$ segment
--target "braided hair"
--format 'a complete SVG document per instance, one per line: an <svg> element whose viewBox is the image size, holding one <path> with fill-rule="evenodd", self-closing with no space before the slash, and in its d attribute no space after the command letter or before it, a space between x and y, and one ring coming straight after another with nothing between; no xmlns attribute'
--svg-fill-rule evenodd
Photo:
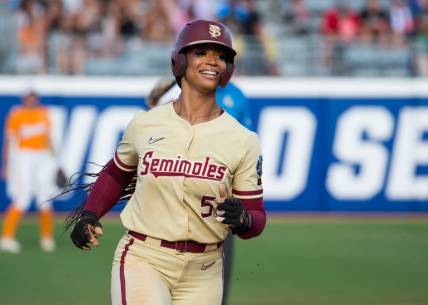
<svg viewBox="0 0 428 305"><path fill-rule="evenodd" d="M59 198L59 197L74 191L83 191L85 194L85 199L75 208L68 214L64 222L64 232L68 231L71 228L75 225L81 216L85 206L87 200L89 195L92 190L95 183L97 179L105 169L107 165L100 165L92 162L88 162L97 166L101 169L96 172L83 172L78 172L72 175L68 183L61 193L55 196L53 199ZM137 179L137 175L136 172L131 181L128 185L124 190L122 195L116 203L117 204L128 201L131 197L135 191ZM92 178L92 182L84 183L80 182L87 177Z"/></svg>

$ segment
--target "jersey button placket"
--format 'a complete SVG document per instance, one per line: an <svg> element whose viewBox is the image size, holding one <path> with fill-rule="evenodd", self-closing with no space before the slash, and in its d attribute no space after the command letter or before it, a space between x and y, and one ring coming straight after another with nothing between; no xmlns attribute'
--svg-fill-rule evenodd
<svg viewBox="0 0 428 305"><path fill-rule="evenodd" d="M189 155L189 151L193 140L194 134L194 132L192 126L188 126L187 134L185 150L185 154L184 158L188 160L192 158ZM185 175L183 178L183 201L182 201L185 205L185 196L188 192L187 191L188 186L187 183L188 179ZM187 250L187 242L185 242L185 249L177 249L177 246L176 249L177 253L182 254L183 254L188 251ZM189 225L189 214L187 214L187 231L186 233L187 237L190 236L189 231L190 230ZM187 206L183 207L187 210L188 208Z"/></svg>

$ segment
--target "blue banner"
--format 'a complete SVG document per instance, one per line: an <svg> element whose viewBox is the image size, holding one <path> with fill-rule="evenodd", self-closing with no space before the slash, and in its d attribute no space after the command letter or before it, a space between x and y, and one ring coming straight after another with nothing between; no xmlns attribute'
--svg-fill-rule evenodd
<svg viewBox="0 0 428 305"><path fill-rule="evenodd" d="M264 197L267 209L273 211L397 211L409 212L428 211L428 98L370 98L284 97L266 98L251 98L253 116L261 142L264 157L263 172ZM53 142L61 164L69 176L77 172L94 171L100 168L88 161L102 165L111 158L124 128L137 110L143 108L144 99L140 97L47 96L42 96L42 102L49 106L53 125ZM55 210L60 211L72 210L82 199L82 195L69 194L55 201ZM7 110L20 102L19 96L0 96L0 123L4 126ZM0 211L4 210L9 203L3 181L0 185Z"/></svg>

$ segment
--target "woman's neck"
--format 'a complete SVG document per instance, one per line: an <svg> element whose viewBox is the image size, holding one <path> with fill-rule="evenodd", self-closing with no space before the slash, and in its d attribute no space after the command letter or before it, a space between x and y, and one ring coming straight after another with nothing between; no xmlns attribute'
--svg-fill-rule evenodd
<svg viewBox="0 0 428 305"><path fill-rule="evenodd" d="M218 117L221 113L221 108L217 104L215 98L215 91L211 94L205 94L193 89L189 88L183 89L178 99L174 104L174 108L177 114L192 125L209 121Z"/></svg>

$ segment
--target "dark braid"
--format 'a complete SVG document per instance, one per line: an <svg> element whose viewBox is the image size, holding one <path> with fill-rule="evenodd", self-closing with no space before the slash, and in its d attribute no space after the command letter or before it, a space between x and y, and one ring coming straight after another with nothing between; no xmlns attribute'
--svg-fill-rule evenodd
<svg viewBox="0 0 428 305"><path fill-rule="evenodd" d="M81 216L89 194L91 191L97 179L106 167L106 165L102 166L92 162L88 162L101 168L98 172L86 173L78 172L72 175L67 185L62 192L54 197L53 200L68 193L75 191L81 191L83 190L86 194L85 198L82 203L72 210L67 216L64 222L64 232L68 231L68 230L74 226ZM137 175L136 172L128 186L125 189L122 195L119 199L116 204L127 201L130 199L135 190L137 179ZM85 177L89 177L94 178L93 182L87 183L83 183L79 182Z"/></svg>

